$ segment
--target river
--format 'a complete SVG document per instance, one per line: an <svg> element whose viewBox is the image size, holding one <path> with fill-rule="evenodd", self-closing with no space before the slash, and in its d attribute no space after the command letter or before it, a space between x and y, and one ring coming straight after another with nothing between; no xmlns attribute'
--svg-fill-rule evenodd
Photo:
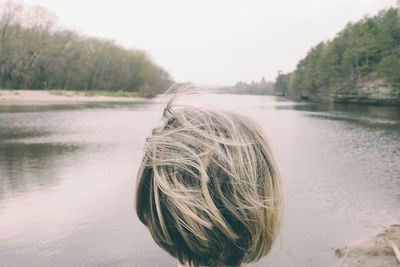
<svg viewBox="0 0 400 267"><path fill-rule="evenodd" d="M144 140L160 121L165 99L157 98L134 103L101 103L47 106L0 106L0 266L176 266L176 261L155 245L145 227L139 221L133 209L136 174L143 154ZM268 136L282 175L285 201L284 222L280 236L271 253L253 266L337 266L341 260L335 256L334 250L372 237L388 225L400 219L400 107L297 103L270 96L226 95L202 95L189 97L185 100L190 103L200 102L233 110L252 117L262 125Z"/></svg>

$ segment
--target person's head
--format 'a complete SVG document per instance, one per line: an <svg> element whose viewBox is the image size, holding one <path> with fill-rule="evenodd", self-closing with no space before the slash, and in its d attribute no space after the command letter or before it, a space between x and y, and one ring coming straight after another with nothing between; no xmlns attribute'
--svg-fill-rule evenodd
<svg viewBox="0 0 400 267"><path fill-rule="evenodd" d="M138 173L138 181L136 191L136 211L141 222L146 225L156 243L183 264L195 266L235 266L256 261L269 252L280 229L282 201L280 176L269 145L261 127L252 119L235 113L202 107L184 106L176 107L173 100L168 103L164 113L163 122L161 126L153 130L152 135L147 139L144 158Z"/></svg>

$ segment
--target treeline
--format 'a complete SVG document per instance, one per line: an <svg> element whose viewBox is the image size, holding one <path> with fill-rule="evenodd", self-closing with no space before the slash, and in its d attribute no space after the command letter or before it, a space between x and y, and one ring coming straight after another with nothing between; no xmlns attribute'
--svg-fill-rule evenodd
<svg viewBox="0 0 400 267"><path fill-rule="evenodd" d="M27 7L12 1L8 1L1 4L0 19L0 88L7 89L36 89L93 90L117 91L121 90L140 93L145 96L152 96L163 91L171 85L172 79L166 71L152 62L145 52L133 49L126 49L112 41L104 39L86 37L58 26L56 16L43 7Z"/></svg>
<svg viewBox="0 0 400 267"><path fill-rule="evenodd" d="M311 49L304 58L297 65L296 69L291 73L277 75L275 86L278 93L307 96L316 94L327 95L355 95L362 85L372 81L382 81L390 87L390 93L392 97L400 98L400 19L399 10L395 8L381 11L375 17L367 17L355 23L350 23L332 40L320 43Z"/></svg>
<svg viewBox="0 0 400 267"><path fill-rule="evenodd" d="M238 82L233 86L228 87L220 88L220 91L225 93L240 94L244 94L265 95L270 95L274 94L274 82L270 81L266 81L264 77L262 77L260 81L261 82L250 81L252 82L248 83L240 81Z"/></svg>

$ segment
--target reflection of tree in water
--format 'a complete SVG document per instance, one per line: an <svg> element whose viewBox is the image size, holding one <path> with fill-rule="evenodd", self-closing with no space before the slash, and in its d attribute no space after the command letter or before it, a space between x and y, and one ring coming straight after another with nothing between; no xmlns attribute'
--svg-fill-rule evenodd
<svg viewBox="0 0 400 267"><path fill-rule="evenodd" d="M61 110L66 111L71 110L71 111L87 109L113 108L122 107L128 107L126 108L132 107L136 108L141 107L146 107L150 104L154 104L148 99L144 98L133 102L102 102L74 103L73 105L69 104L43 105L6 105L0 106L0 113L9 113L32 112L57 111Z"/></svg>
<svg viewBox="0 0 400 267"><path fill-rule="evenodd" d="M400 121L400 107L396 106L386 106L372 105L352 104L330 103L315 103L305 102L295 105L281 105L275 108L278 109L291 109L299 111L324 112L340 112L363 116L381 118L395 120Z"/></svg>
<svg viewBox="0 0 400 267"><path fill-rule="evenodd" d="M22 139L26 138L41 137L49 135L53 134L52 133L51 131L47 131L40 129L32 128L18 127L6 127L2 128L1 126L0 131L0 140L2 141L6 141Z"/></svg>
<svg viewBox="0 0 400 267"><path fill-rule="evenodd" d="M35 188L48 186L57 181L57 173L64 164L67 158L71 160L71 154L75 153L79 148L79 146L46 143L36 144L12 143L0 143L0 200L10 194L31 190Z"/></svg>

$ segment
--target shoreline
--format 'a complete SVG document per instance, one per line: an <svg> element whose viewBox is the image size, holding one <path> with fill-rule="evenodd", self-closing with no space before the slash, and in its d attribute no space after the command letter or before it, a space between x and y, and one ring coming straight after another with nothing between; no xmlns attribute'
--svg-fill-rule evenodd
<svg viewBox="0 0 400 267"><path fill-rule="evenodd" d="M99 102L133 102L142 101L147 99L143 97L119 96L112 96L110 92L104 92L104 94L110 94L108 95L102 95L102 92L95 92L85 96L85 92L61 90L0 90L0 105L46 105L69 104L94 103Z"/></svg>
<svg viewBox="0 0 400 267"><path fill-rule="evenodd" d="M366 105L389 106L400 106L400 99L391 97L378 97L358 96L354 96L334 95L312 95L307 97L307 99L313 102L331 103L356 104Z"/></svg>
<svg viewBox="0 0 400 267"><path fill-rule="evenodd" d="M396 267L400 266L400 259L397 259L393 248L390 243L391 240L398 249L400 248L400 223L396 223L386 228L373 239L362 242L355 245L335 250L335 255L343 260L339 266L344 267L360 266L373 267L387 266L388 267Z"/></svg>
<svg viewBox="0 0 400 267"><path fill-rule="evenodd" d="M320 96L314 95L306 96L286 95L282 95L278 94L273 96L284 99L299 103L304 103L327 104L347 104L365 106L369 106L400 107L400 99L386 98L372 98L349 96Z"/></svg>

